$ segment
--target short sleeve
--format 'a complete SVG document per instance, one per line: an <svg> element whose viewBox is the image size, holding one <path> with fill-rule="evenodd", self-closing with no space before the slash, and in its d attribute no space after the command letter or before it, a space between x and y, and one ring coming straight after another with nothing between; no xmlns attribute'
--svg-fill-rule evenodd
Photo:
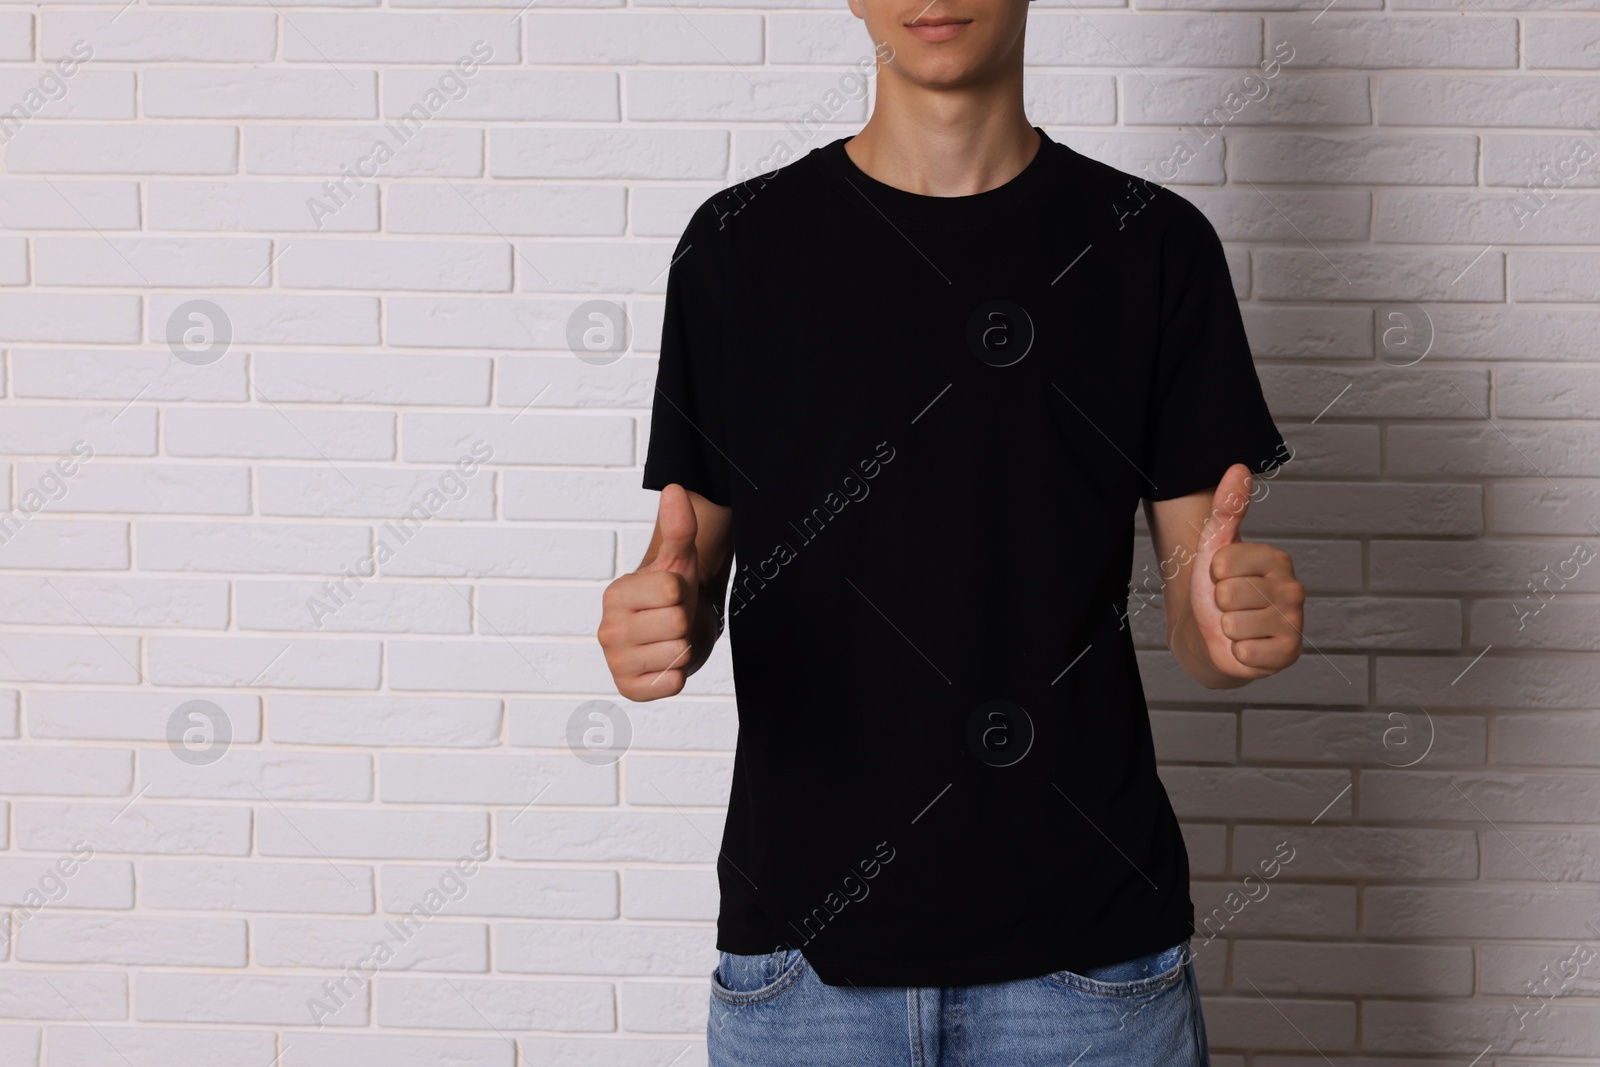
<svg viewBox="0 0 1600 1067"><path fill-rule="evenodd" d="M1145 449L1146 498L1153 501L1175 498L1215 486L1233 463L1245 463L1254 475L1276 468L1289 453L1268 409L1254 365L1221 240L1207 218L1189 202L1181 200L1179 212L1163 236L1161 259L1161 329Z"/></svg>
<svg viewBox="0 0 1600 1067"><path fill-rule="evenodd" d="M715 221L707 204L694 214L674 252L667 282L659 361L656 375L649 443L643 470L642 488L659 490L675 482L722 506L732 505L725 382L725 296L722 283L727 275L721 260L725 246L707 220Z"/></svg>

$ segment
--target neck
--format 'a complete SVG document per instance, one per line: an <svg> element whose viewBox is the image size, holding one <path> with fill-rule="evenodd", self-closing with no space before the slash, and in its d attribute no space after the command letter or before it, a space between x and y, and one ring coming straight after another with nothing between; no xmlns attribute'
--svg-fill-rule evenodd
<svg viewBox="0 0 1600 1067"><path fill-rule="evenodd" d="M999 187L1018 175L1032 161L1042 142L1023 110L1022 64L1007 64L1007 69L993 79L954 90L934 91L906 80L892 63L878 65L877 101L872 116L860 132L846 143L845 150L854 164L871 177L893 187L924 195L946 197L971 195Z"/></svg>

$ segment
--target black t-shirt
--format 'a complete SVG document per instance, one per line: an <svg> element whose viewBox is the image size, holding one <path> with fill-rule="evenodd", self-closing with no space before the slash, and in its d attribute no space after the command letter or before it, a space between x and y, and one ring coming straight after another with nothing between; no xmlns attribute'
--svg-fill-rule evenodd
<svg viewBox="0 0 1600 1067"><path fill-rule="evenodd" d="M1256 376L1220 240L1206 218L1181 196L1077 153L1038 130L1041 146L1027 168L999 188L950 199L897 190L864 174L836 141L704 201L687 226L671 265L644 488L677 483L733 510L735 568L726 608L740 726L721 856L718 949L745 954L798 946L826 984L939 986L1010 980L1122 961L1174 945L1193 933L1187 855L1156 764L1126 607L1138 504L1211 488L1233 462L1269 471L1284 453Z"/></svg>

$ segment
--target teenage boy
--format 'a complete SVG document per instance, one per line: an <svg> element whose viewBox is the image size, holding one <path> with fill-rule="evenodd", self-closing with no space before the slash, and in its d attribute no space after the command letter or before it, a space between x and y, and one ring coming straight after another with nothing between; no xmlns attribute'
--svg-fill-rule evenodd
<svg viewBox="0 0 1600 1067"><path fill-rule="evenodd" d="M1208 1064L1205 1033L1188 941L1194 930L1185 844L1157 771L1129 617L1159 588L1172 656L1203 687L1229 689L1283 670L1300 656L1303 591L1284 550L1240 539L1246 507L1290 454L1264 403L1218 234L1186 198L1076 153L1027 121L1022 103L1026 0L849 0L879 54L877 105L866 127L705 200L672 255L644 487L661 491L655 531L640 568L608 586L598 636L620 694L638 702L679 694L729 621L740 726L718 873L721 898L708 1034L711 1067L1040 1067ZM1130 598L1135 511L1141 500L1160 565Z"/></svg>

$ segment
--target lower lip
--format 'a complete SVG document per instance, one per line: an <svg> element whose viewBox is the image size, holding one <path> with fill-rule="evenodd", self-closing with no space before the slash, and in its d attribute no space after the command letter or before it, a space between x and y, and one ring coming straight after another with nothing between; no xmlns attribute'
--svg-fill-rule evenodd
<svg viewBox="0 0 1600 1067"><path fill-rule="evenodd" d="M955 37L970 24L966 23L947 23L949 24L914 26L908 27L909 31L923 41L933 43L946 41Z"/></svg>

